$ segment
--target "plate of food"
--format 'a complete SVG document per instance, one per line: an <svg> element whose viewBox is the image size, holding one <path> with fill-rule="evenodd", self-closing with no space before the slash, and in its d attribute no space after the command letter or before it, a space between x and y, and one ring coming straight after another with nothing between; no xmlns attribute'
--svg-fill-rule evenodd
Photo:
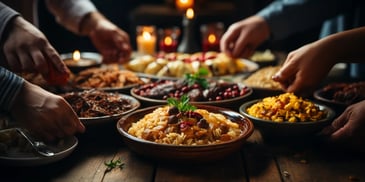
<svg viewBox="0 0 365 182"><path fill-rule="evenodd" d="M204 68L208 70L207 77L217 77L229 75L242 74L247 74L255 71L259 68L258 64L248 60L244 59L234 59L227 56L226 54L217 52L199 52L191 54L173 52L175 53L163 53L156 56L146 55L137 57L132 60L123 66L127 69L138 73L142 73L157 78L182 78L186 74L193 74L198 72L200 68Z"/></svg>
<svg viewBox="0 0 365 182"><path fill-rule="evenodd" d="M326 126L332 122L335 116L335 111L325 105L297 96L292 93L285 93L279 95L253 100L240 105L239 112L245 116L251 119L257 129L261 131L264 135L289 137L296 136L308 136L313 135L321 131Z"/></svg>
<svg viewBox="0 0 365 182"><path fill-rule="evenodd" d="M147 105L153 105L166 104L168 98L179 98L183 95L187 95L189 98L191 103L195 104L212 105L224 107L233 107L236 105L235 103L241 102L252 94L252 89L243 84L234 83L222 80L211 79L207 79L200 75L206 74L203 68L196 74L187 74L184 79L172 80L159 80L135 87L131 89L131 95Z"/></svg>
<svg viewBox="0 0 365 182"><path fill-rule="evenodd" d="M282 67L280 66L268 66L259 69L255 72L250 75L242 81L244 84L252 88L254 92L255 97L260 98L277 95L283 93L285 93L284 92L281 87L280 83L277 82L272 79L272 76Z"/></svg>
<svg viewBox="0 0 365 182"><path fill-rule="evenodd" d="M95 89L112 92L118 91L119 92L128 93L131 88L137 85L142 84L149 82L149 78L142 77L135 73L131 71L126 70L122 70L118 65L113 64L95 68L90 68L82 71L74 75L71 79L72 84L76 89L83 90Z"/></svg>
<svg viewBox="0 0 365 182"><path fill-rule="evenodd" d="M331 83L318 90L317 89L314 93L314 98L321 102L326 104L328 105L340 113L348 106L357 102L361 101L365 99L365 82L340 83L335 82L337 83Z"/></svg>
<svg viewBox="0 0 365 182"><path fill-rule="evenodd" d="M256 63L261 67L270 66L274 66L276 65L278 61L276 56L275 55L271 50L268 49L261 51L255 51L254 54L248 59Z"/></svg>
<svg viewBox="0 0 365 182"><path fill-rule="evenodd" d="M117 124L117 128L127 146L135 152L144 156L154 159L167 161L194 162L212 161L226 156L239 150L247 139L252 133L254 128L252 122L247 118L238 113L228 109L214 106L204 105L190 105L186 97L180 100L169 99L169 104L154 106L138 110L122 117Z"/></svg>
<svg viewBox="0 0 365 182"><path fill-rule="evenodd" d="M16 131L16 128L8 128L6 129L0 130L0 163L5 165L14 166L34 166L43 165L56 162L70 155L78 144L78 140L75 136L65 138L51 143L46 143L49 149L54 152L54 156L44 156L37 154L26 139Z"/></svg>
<svg viewBox="0 0 365 182"><path fill-rule="evenodd" d="M99 90L84 90L86 91L74 92L69 92L61 95L71 106L76 113L83 124L88 125L104 123L112 121L117 121L121 116L133 111L140 107L140 102L133 97L128 95L119 93L107 92Z"/></svg>

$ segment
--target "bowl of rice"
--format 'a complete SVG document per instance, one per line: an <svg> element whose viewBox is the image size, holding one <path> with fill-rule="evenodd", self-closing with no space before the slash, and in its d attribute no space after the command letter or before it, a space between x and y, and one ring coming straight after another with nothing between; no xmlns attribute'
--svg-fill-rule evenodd
<svg viewBox="0 0 365 182"><path fill-rule="evenodd" d="M247 118L236 112L229 109L206 105L195 105L194 115L199 116L200 120L192 119L188 117L180 121L174 121L171 118L171 105L159 105L137 110L129 114L122 117L117 124L117 128L127 146L136 153L149 158L166 161L187 162L199 162L210 161L226 157L228 155L238 151L242 146L246 140L253 132L253 123Z"/></svg>
<svg viewBox="0 0 365 182"><path fill-rule="evenodd" d="M279 95L267 97L250 101L243 104L239 107L239 112L252 120L256 129L260 130L263 135L278 136L288 137L295 136L312 136L319 132L326 126L332 122L335 116L335 111L325 105L297 96L292 93L284 93Z"/></svg>

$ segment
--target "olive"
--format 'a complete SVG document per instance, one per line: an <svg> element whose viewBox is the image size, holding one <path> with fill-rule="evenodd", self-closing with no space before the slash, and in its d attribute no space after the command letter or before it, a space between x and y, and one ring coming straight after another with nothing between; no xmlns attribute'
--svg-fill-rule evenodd
<svg viewBox="0 0 365 182"><path fill-rule="evenodd" d="M174 106L174 107L169 108L168 113L170 115L177 115L179 112L178 108Z"/></svg>

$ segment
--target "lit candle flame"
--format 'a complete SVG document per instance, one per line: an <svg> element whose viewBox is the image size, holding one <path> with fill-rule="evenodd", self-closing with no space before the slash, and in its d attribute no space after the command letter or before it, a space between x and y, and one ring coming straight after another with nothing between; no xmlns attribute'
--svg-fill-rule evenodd
<svg viewBox="0 0 365 182"><path fill-rule="evenodd" d="M164 44L168 46L172 45L172 38L170 37L165 37L164 40Z"/></svg>
<svg viewBox="0 0 365 182"><path fill-rule="evenodd" d="M151 34L149 32L145 31L142 33L143 38L146 40L151 40L152 38Z"/></svg>
<svg viewBox="0 0 365 182"><path fill-rule="evenodd" d="M75 50L73 53L73 60L75 61L79 61L81 57L80 51L79 50Z"/></svg>
<svg viewBox="0 0 365 182"><path fill-rule="evenodd" d="M186 13L186 17L189 19L193 19L194 17L194 10L192 8L188 8L190 9L187 9Z"/></svg>
<svg viewBox="0 0 365 182"><path fill-rule="evenodd" d="M209 34L208 38L208 42L212 44L216 42L217 39L215 35L213 34Z"/></svg>

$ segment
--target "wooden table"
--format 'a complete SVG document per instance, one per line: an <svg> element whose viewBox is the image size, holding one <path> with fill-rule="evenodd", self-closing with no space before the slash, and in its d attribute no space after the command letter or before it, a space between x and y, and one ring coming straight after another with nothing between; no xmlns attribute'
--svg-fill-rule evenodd
<svg viewBox="0 0 365 182"><path fill-rule="evenodd" d="M0 181L63 181L67 182L82 181L108 181L129 181L133 182L160 181L248 181L268 181L272 182L283 181L301 181L305 182L320 181L327 181L331 182L338 181L365 181L365 157L352 151L339 150L330 147L316 138L293 138L287 140L263 136L256 130L246 143L242 145L241 150L224 159L201 164L179 163L173 163L166 161L154 161L135 154L123 144L122 138L117 131L114 123L86 128L87 132L78 136L79 144L74 152L63 160L43 166L25 167L18 167L0 166L1 174ZM106 167L103 162L121 158L125 165L123 169L117 168L105 173Z"/></svg>

